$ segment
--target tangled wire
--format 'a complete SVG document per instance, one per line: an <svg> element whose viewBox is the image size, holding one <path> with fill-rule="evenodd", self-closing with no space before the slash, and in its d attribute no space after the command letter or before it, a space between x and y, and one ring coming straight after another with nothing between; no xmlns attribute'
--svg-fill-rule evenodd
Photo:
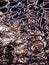
<svg viewBox="0 0 49 65"><path fill-rule="evenodd" d="M26 65L24 64L29 65L49 65L49 24L48 24L46 19L45 16L45 10L43 6L43 4L44 0L0 0L0 65Z"/></svg>

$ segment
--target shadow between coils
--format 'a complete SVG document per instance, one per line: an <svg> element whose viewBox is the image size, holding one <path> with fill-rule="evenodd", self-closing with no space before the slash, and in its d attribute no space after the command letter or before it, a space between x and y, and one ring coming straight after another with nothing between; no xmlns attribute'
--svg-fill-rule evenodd
<svg viewBox="0 0 49 65"><path fill-rule="evenodd" d="M8 2L2 1L0 3L0 8L5 6L5 4L6 6Z"/></svg>
<svg viewBox="0 0 49 65"><path fill-rule="evenodd" d="M0 11L4 13L7 13L8 11L7 7L2 7L1 9L0 7Z"/></svg>

